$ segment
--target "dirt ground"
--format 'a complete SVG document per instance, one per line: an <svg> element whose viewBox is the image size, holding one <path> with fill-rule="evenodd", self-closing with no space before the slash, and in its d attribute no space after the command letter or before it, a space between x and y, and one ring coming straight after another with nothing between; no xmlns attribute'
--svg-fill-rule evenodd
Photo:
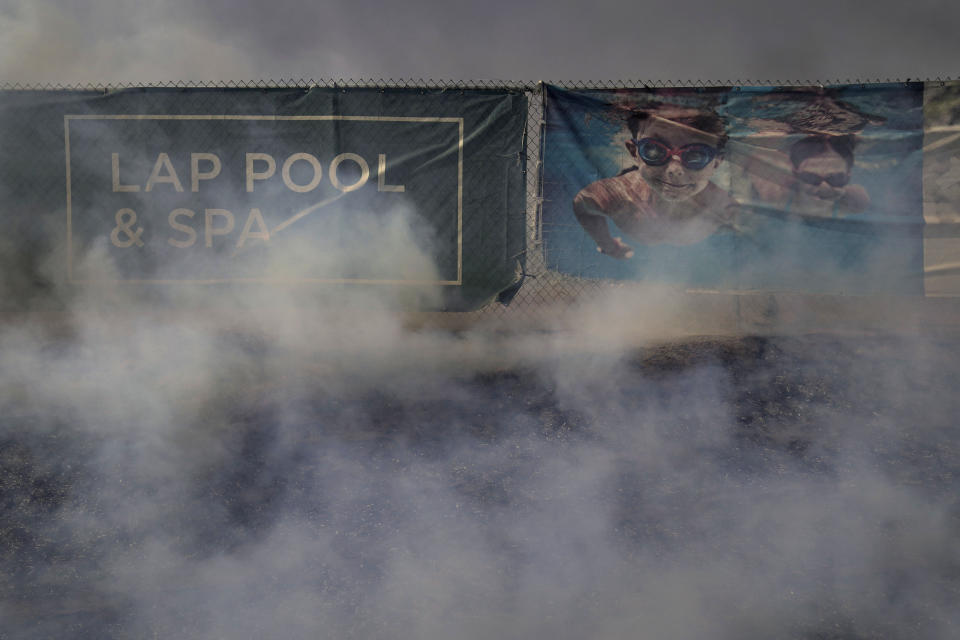
<svg viewBox="0 0 960 640"><path fill-rule="evenodd" d="M194 436L173 447L187 462L154 478L135 463L146 440L117 441L76 421L90 419L25 400L8 400L0 433L0 638L266 637L255 620L237 628L190 603L217 593L217 580L170 576L239 556L278 585L215 600L215 607L240 611L276 591L289 603L299 596L332 602L330 637L414 637L423 617L436 616L438 592L396 611L379 599L403 549L447 577L445 566L466 554L450 538L475 534L497 570L495 579L478 567L474 583L441 589L475 601L482 625L449 601L441 607L454 631L473 624L504 637L625 637L623 627L605 627L596 634L544 614L552 606L609 622L630 609L609 604L631 588L658 601L656 585L627 575L659 566L663 576L696 573L710 549L744 582L706 591L722 612L705 615L704 590L693 586L702 626L634 626L639 639L710 629L709 637L767 637L828 638L938 638L957 630L952 604L960 601L960 393L960 343L889 336L816 336L702 338L651 346L610 362L584 354L555 371L536 366L457 374L438 383L436 374L416 369L402 385L333 385L291 370L282 377L233 372L257 380L238 387L226 379L187 420ZM315 576L293 593L281 585L299 580L302 572L257 559L281 522L307 523L305 530L328 532L301 545L303 571ZM544 599L563 564L582 556L568 589ZM315 631L301 611L282 618L299 622L272 637L310 637ZM804 509L820 522L810 532L785 542ZM593 534L578 528L600 511L603 522ZM145 561L160 538L169 557ZM420 536L438 536L427 550L417 546ZM717 574L707 572L690 582L703 585ZM600 540L606 554L587 561ZM243 346L254 362L261 345ZM406 493L401 484L413 478L418 489Z"/></svg>

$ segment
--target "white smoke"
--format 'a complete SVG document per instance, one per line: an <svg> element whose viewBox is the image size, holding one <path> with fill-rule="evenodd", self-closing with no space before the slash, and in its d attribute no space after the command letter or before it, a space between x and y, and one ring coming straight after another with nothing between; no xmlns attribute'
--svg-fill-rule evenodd
<svg viewBox="0 0 960 640"><path fill-rule="evenodd" d="M957 550L956 344L931 338L689 338L711 331L709 311L669 290L620 288L569 311L542 333L410 331L400 301L362 290L329 289L319 296L281 288L199 289L160 295L108 285L62 291L68 311L4 317L0 350L0 636L14 638L702 638L951 638L959 622L955 607L960 560ZM49 2L5 4L0 11L0 80L25 82L152 81L195 76L245 79L271 68L255 61L246 39L217 38L158 7L125 17L107 2L79 14ZM432 268L409 211L388 223L378 256L428 280ZM356 260L356 246L337 254L294 250L271 268ZM80 257L80 271L100 281L118 273L104 251ZM603 74L631 77L635 56L613 44L597 49L626 65ZM700 53L681 75L724 75ZM512 53L506 65L490 75L522 74ZM787 327L772 319L765 333L805 329L803 322ZM591 62L581 57L573 75L588 75ZM633 25L622 17L637 8L616 7L616 23ZM76 22L106 24L104 31L76 29ZM616 42L637 43L632 25ZM2 265L17 247L4 240ZM760 59L744 44L742 59Z"/></svg>
<svg viewBox="0 0 960 640"><path fill-rule="evenodd" d="M581 329L526 336L410 332L391 306L362 296L332 299L310 309L272 299L226 322L226 315L177 316L140 303L125 313L78 308L64 326L7 326L2 335L0 394L5 410L4 447L9 458L2 535L31 543L6 546L2 613L11 637L57 637L74 628L99 637L360 637L367 638L594 637L948 637L957 620L949 598L956 588L955 444L949 430L956 403L948 393L955 347L923 340L818 338L657 340L634 332L634 322L665 322L676 309L666 294L645 305L622 292L614 304L598 302L572 313Z"/></svg>

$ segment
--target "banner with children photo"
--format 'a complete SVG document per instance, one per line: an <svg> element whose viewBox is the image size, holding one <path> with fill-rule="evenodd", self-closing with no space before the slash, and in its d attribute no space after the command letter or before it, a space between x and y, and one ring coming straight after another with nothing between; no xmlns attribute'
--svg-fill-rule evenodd
<svg viewBox="0 0 960 640"><path fill-rule="evenodd" d="M664 282L699 290L773 290L841 294L887 293L923 295L923 83L901 83L814 87L716 87L569 91L551 86L546 87L542 233L548 268L576 277Z"/></svg>

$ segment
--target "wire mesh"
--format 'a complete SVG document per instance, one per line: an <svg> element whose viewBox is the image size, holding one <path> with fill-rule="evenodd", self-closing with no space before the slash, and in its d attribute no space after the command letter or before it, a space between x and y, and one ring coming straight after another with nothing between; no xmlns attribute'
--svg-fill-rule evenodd
<svg viewBox="0 0 960 640"><path fill-rule="evenodd" d="M175 81L115 83L48 84L0 83L0 91L100 91L105 93L128 89L167 88L198 89L310 89L314 88L373 89L401 89L450 92L477 89L494 89L522 93L527 97L527 117L523 145L525 155L525 208L511 213L523 219L525 231L524 254L515 256L523 265L523 284L514 294L490 302L471 316L511 319L549 312L550 308L618 283L592 278L580 278L549 269L545 258L543 242L543 169L545 110L544 82L493 80L437 80L430 78L346 79L320 78L281 78L266 80ZM726 87L767 86L780 87L843 84L930 82L944 84L952 79L938 77L930 79L852 78L832 80L821 79L788 81L739 78L721 81L643 80L583 80L549 81L552 85L567 89L603 90L607 89L683 87Z"/></svg>

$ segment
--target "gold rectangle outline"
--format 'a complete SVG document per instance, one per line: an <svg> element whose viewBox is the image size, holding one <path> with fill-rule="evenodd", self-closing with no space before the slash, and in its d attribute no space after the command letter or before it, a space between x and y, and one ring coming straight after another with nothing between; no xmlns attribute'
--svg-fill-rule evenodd
<svg viewBox="0 0 960 640"><path fill-rule="evenodd" d="M95 114L66 114L64 118L67 212L67 282L73 284L111 283L118 284L173 284L177 283L198 284L243 283L286 284L349 284L424 285L462 286L463 274L463 213L462 209L463 191L464 118L460 117L358 116L329 115L297 116L215 114L197 115L169 114L154 115L146 114L123 114L117 115ZM70 133L69 124L71 120L237 120L274 121L345 120L391 122L457 123L459 131L458 146L457 227L457 280L438 281L357 279L316 279L312 278L294 279L254 278L178 280L154 279L79 280L73 279L72 248L72 207Z"/></svg>

